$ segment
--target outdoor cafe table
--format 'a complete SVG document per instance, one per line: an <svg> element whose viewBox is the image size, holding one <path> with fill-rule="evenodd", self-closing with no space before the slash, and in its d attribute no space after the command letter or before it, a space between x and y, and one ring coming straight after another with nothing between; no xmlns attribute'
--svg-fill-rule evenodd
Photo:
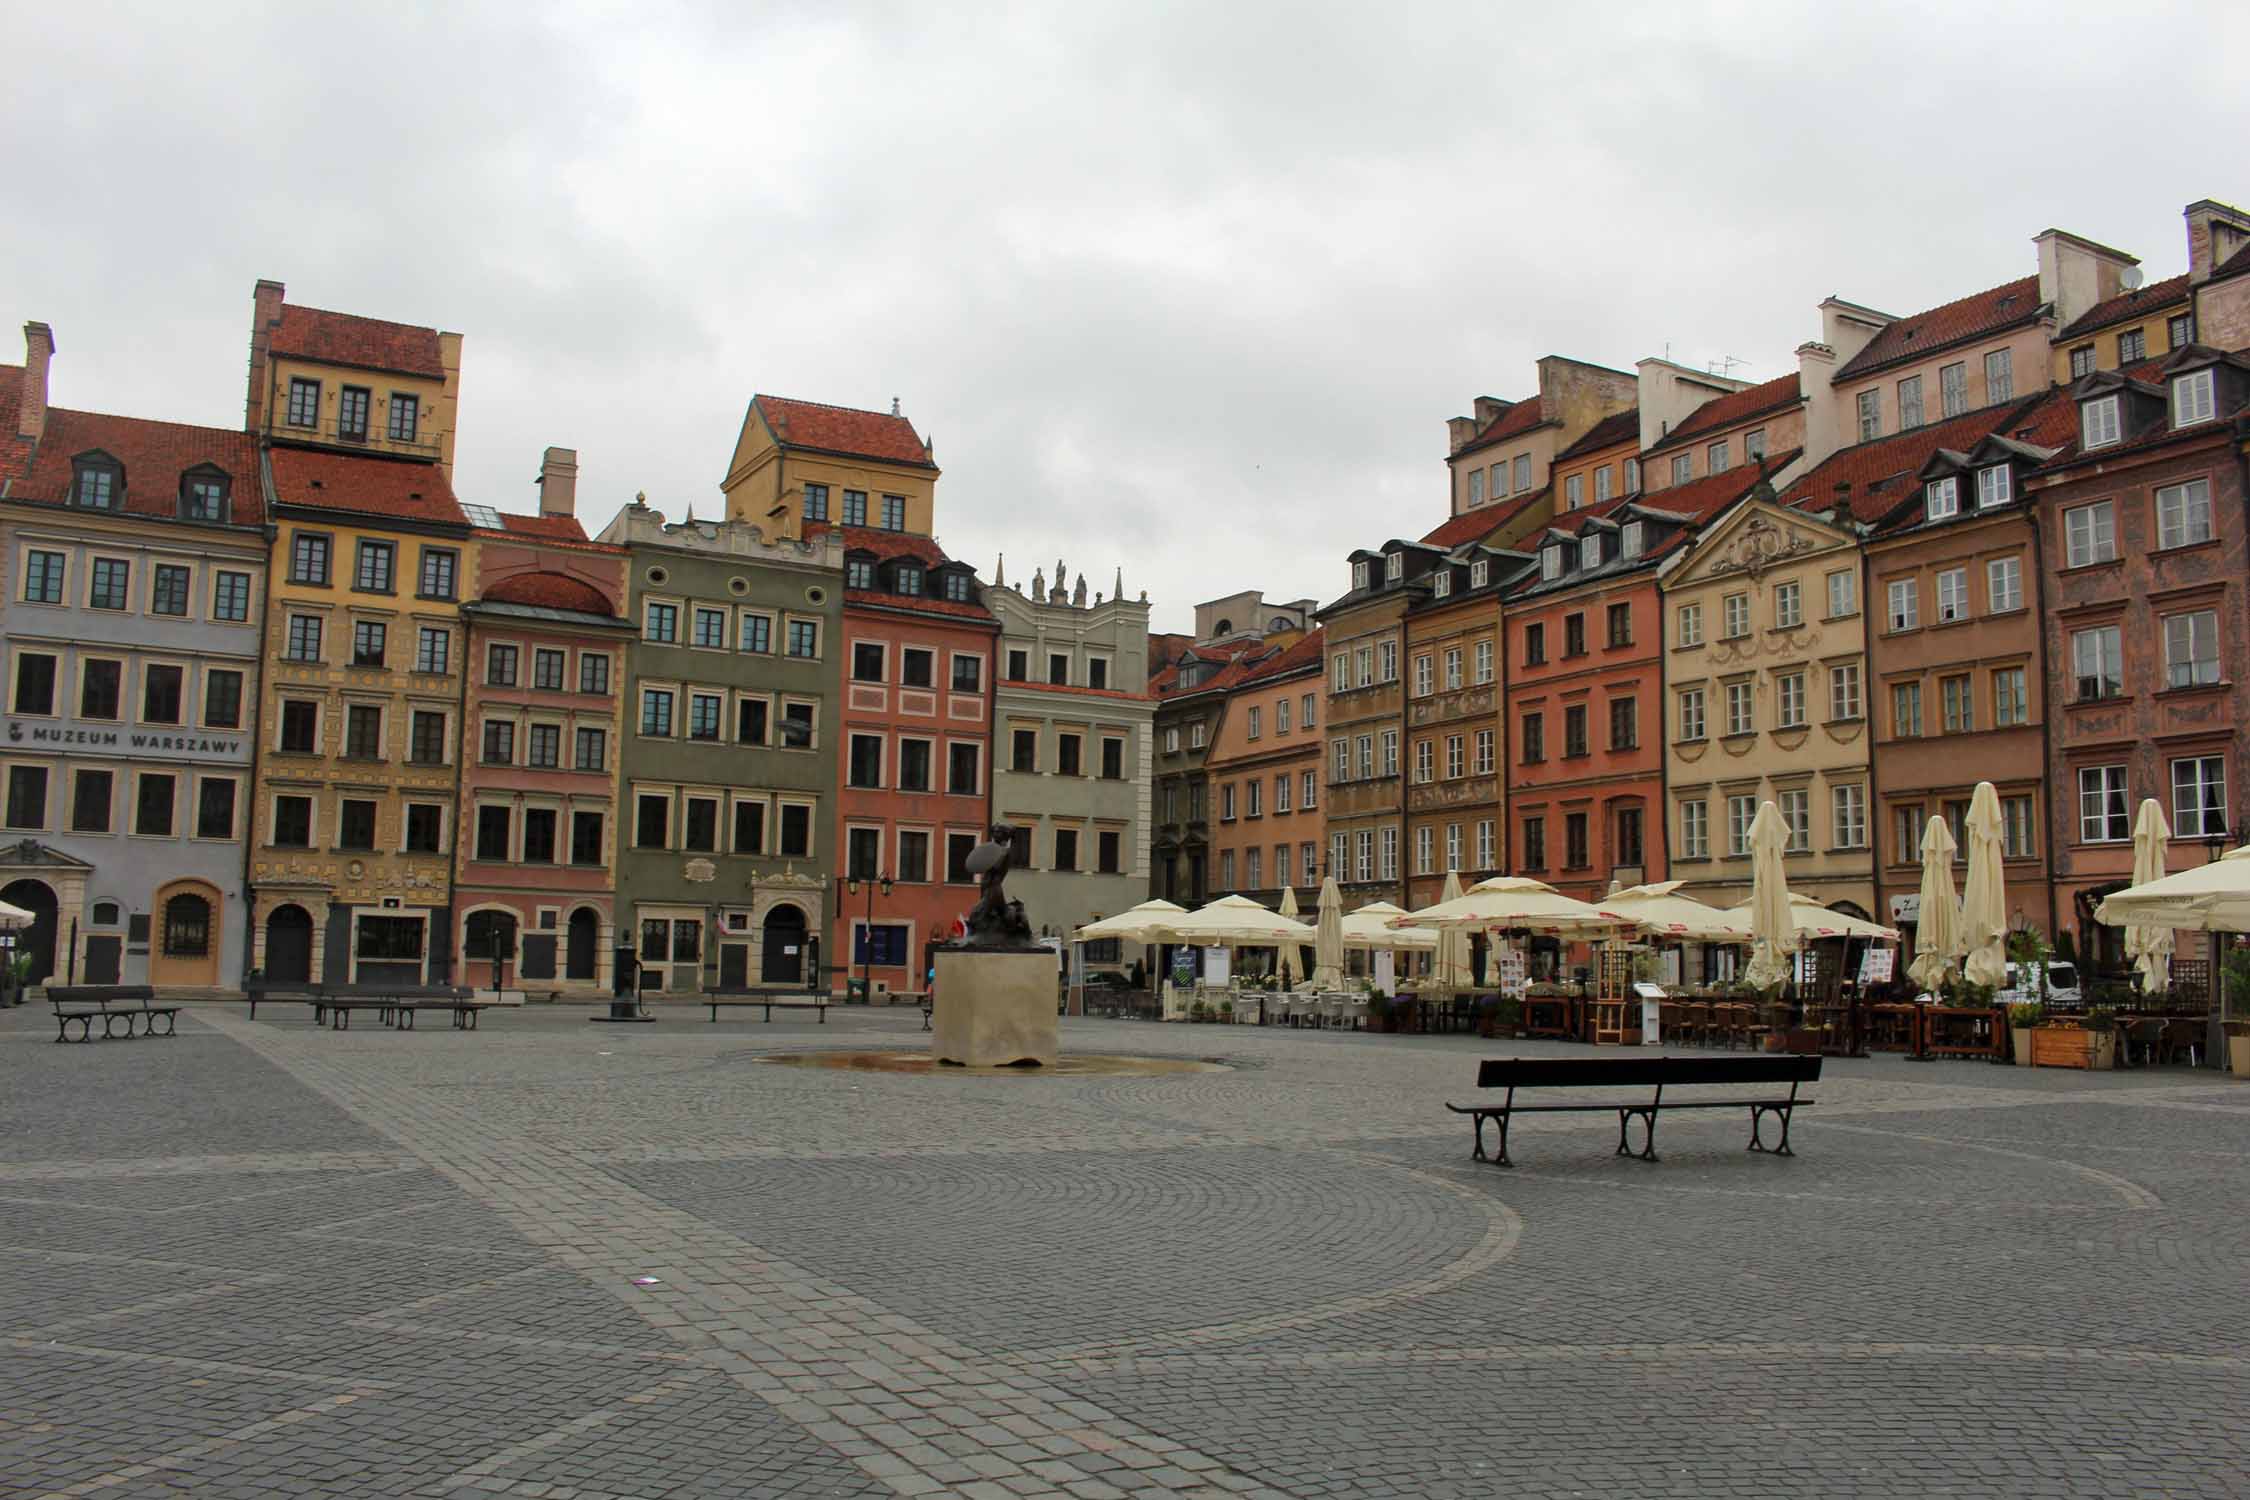
<svg viewBox="0 0 2250 1500"><path fill-rule="evenodd" d="M1551 1037L1572 1040L1582 1040L1585 1027L1585 1003L1582 998L1570 995L1527 995L1522 1002L1523 1029L1526 1035L1532 1037Z"/></svg>

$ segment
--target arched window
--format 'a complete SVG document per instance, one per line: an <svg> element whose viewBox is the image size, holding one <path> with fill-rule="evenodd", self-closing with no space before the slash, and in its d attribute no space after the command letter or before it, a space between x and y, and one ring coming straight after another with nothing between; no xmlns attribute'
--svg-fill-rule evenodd
<svg viewBox="0 0 2250 1500"><path fill-rule="evenodd" d="M99 927L114 927L121 924L121 909L118 903L111 901L102 901L94 904L91 915L92 925Z"/></svg>
<svg viewBox="0 0 2250 1500"><path fill-rule="evenodd" d="M184 893L171 897L165 904L163 952L169 957L203 957L209 954L211 909L207 900L199 895Z"/></svg>

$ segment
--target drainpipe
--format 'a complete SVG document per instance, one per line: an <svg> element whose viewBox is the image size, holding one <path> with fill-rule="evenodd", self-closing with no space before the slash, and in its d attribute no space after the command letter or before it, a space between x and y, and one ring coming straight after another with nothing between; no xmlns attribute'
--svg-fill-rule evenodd
<svg viewBox="0 0 2250 1500"><path fill-rule="evenodd" d="M252 750L243 843L241 897L244 937L241 968L245 987L256 968L256 923L251 879L259 811L256 791L262 766L265 717L261 710L268 684L263 676L272 658L265 647L266 633L272 612L273 582L276 562L274 545L278 537L278 527L269 520L262 520L260 531L264 546L263 587L255 631L260 677L255 694L245 693ZM267 484L269 457L262 442L259 455L261 488L271 494Z"/></svg>
<svg viewBox="0 0 2250 1500"><path fill-rule="evenodd" d="M1852 519L1847 508L1841 522L1855 534L1860 572L1859 594L1862 635L1862 713L1868 744L1867 826L1865 830L1872 890L1877 898L1878 913L1872 914L1887 927L1888 908L1883 906L1879 848L1874 825L1877 815L1877 787L1876 748L1878 741L1872 644L1875 636L1869 624L1872 617L1872 564L1867 541L1867 531Z"/></svg>
<svg viewBox="0 0 2250 1500"><path fill-rule="evenodd" d="M452 843L446 855L447 884L445 896L447 969L446 984L458 983L453 957L455 917L454 900L454 872L460 867L463 824L462 805L468 791L464 771L470 743L466 709L470 677L475 665L471 642L473 620L459 607L463 601L456 597L456 619L460 622L463 651L458 663L460 683L457 696L454 742L456 784L454 798L455 818ZM457 579L457 594L465 585L474 537L465 537ZM714 935L706 931L705 949L715 951ZM620 804L619 821L624 814ZM495 966L496 987L499 973Z"/></svg>
<svg viewBox="0 0 2250 1500"><path fill-rule="evenodd" d="M2047 811L2046 836L2042 841L2042 864L2047 894L2048 940L2051 946L2060 934L2059 913L2056 891L2054 847L2057 829L2054 806L2056 779L2052 753L2052 682L2048 673L2048 644L2047 615L2044 597L2044 539L2038 502L2034 497L2025 509L2026 523L2031 537L2035 595L2033 605L2036 622L2036 657L2041 689L2042 711L2040 718L2041 779Z"/></svg>

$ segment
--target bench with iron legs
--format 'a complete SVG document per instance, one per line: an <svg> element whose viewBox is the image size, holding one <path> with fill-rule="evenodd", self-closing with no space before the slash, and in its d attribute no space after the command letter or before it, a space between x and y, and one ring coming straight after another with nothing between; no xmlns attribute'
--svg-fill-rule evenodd
<svg viewBox="0 0 2250 1500"><path fill-rule="evenodd" d="M710 1019L715 1025L722 1007L763 1007L765 1020L770 1024L773 1009L812 1009L817 1011L820 1023L825 1025L825 1014L829 1001L824 995L797 990L716 989L705 993L701 1001L710 1008Z"/></svg>
<svg viewBox="0 0 2250 1500"><path fill-rule="evenodd" d="M414 1029L416 1015L423 1010L442 1010L451 1013L455 1029L477 1029L477 1017L494 1002L474 1000L474 990L459 987L362 983L318 986L315 992L315 1024L325 1016L333 1030L349 1029L354 1013L371 1010L384 1023L402 1031Z"/></svg>
<svg viewBox="0 0 2250 1500"><path fill-rule="evenodd" d="M1500 1104L1447 1104L1448 1110L1473 1117L1474 1158L1509 1167L1508 1132L1511 1116L1524 1113L1617 1113L1619 1130L1616 1154L1654 1163L1656 1119L1663 1110L1748 1108L1753 1132L1747 1150L1791 1157L1789 1130L1793 1109L1816 1102L1799 1094L1800 1086L1819 1079L1822 1059L1817 1055L1783 1054L1756 1056L1492 1059L1479 1063L1478 1088L1506 1090ZM1589 1102L1516 1104L1518 1090L1554 1088L1632 1088L1650 1090L1646 1103ZM1666 1098L1666 1089L1726 1085L1784 1085L1789 1092L1783 1097ZM1771 1147L1762 1140L1762 1123L1769 1114L1779 1118L1779 1138ZM1638 1152L1631 1147L1628 1127L1636 1117L1643 1124L1643 1141ZM1497 1126L1497 1152L1488 1157L1484 1141L1487 1121Z"/></svg>
<svg viewBox="0 0 2250 1500"><path fill-rule="evenodd" d="M103 1024L104 1039L129 1039L136 1035L174 1036L179 1005L156 1005L152 986L97 986L49 986L46 990L58 1022L58 1042L72 1039L68 1033L73 1022L79 1027L77 1042L92 1041L91 1028L97 1017Z"/></svg>
<svg viewBox="0 0 2250 1500"><path fill-rule="evenodd" d="M313 1006L315 1025L323 1024L325 1017L321 986L307 982L293 982L251 981L244 986L249 1008L249 1018L255 1020L258 1005L262 1003L303 1003Z"/></svg>

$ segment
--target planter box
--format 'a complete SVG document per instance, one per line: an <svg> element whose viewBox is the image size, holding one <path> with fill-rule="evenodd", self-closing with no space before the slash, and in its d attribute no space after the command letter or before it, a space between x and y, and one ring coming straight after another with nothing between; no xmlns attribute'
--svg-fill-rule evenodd
<svg viewBox="0 0 2250 1500"><path fill-rule="evenodd" d="M2032 1065L2056 1067L2105 1070L2114 1067L2115 1033L2093 1031L2080 1028L2040 1028L2030 1031Z"/></svg>
<svg viewBox="0 0 2250 1500"><path fill-rule="evenodd" d="M2229 1071L2238 1078L2250 1079L2250 1034L2238 1034L2230 1031L2226 1039L2228 1051Z"/></svg>
<svg viewBox="0 0 2250 1500"><path fill-rule="evenodd" d="M2011 1031L2012 1049L2015 1063L2019 1066L2029 1067L2034 1065L2033 1046L2032 1040L2036 1029L2027 1027L2013 1027Z"/></svg>

